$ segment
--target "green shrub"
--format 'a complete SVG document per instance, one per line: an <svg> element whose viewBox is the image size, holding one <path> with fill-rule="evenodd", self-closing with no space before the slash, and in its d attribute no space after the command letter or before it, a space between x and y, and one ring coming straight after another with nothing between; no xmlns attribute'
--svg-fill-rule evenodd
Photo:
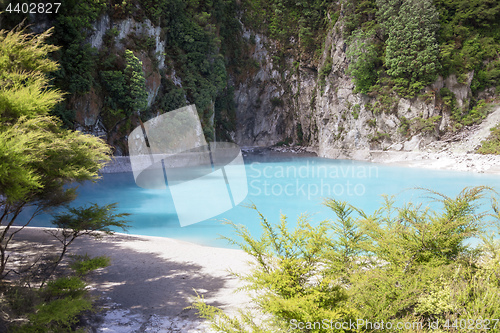
<svg viewBox="0 0 500 333"><path fill-rule="evenodd" d="M114 28L112 28L107 30L103 37L103 41L107 47L112 47L115 41L115 39L119 34L119 33L118 29Z"/></svg>
<svg viewBox="0 0 500 333"><path fill-rule="evenodd" d="M495 193L488 187L464 188L455 198L425 189L426 198L441 206L437 209L421 204L406 203L395 207L396 198L385 196L380 208L369 214L345 202L329 199L323 203L334 212L334 220L311 225L306 216L299 217L296 229L290 230L287 226L286 216L281 216L280 224L272 225L259 212L263 233L259 238L254 238L245 227L230 223L242 241L227 239L253 257L255 264L248 274L238 276L248 283L246 289L255 291L253 299L258 311L240 311L240 315L232 317L198 299L193 306L199 310L202 316L211 320L213 328L220 332L330 332L335 331L328 326L320 325L309 328L293 327L296 322L322 323L323 319L341 322L362 318L369 322L413 322L414 328L405 331L434 332L429 323L437 323L441 327L465 320L483 318L497 318L500 312L500 242L493 239L489 218L493 216L496 227L500 230L500 213L494 197L491 211L483 212L480 204L486 196ZM474 236L483 239L482 245L473 248L468 244ZM338 331L347 332L373 331L366 326ZM490 331L499 332L500 328L490 321ZM379 330L389 332L395 328Z"/></svg>
<svg viewBox="0 0 500 333"><path fill-rule="evenodd" d="M440 89L439 93L439 97L440 97L444 107L443 109L451 114L451 118L456 122L460 122L462 118L462 114L461 110L458 109L455 94L445 87L444 87Z"/></svg>
<svg viewBox="0 0 500 333"><path fill-rule="evenodd" d="M242 3L243 13L242 21L249 27L258 32L265 33L270 37L280 42L280 47L284 49L289 45L292 38L300 42L299 46L301 52L310 54L315 52L321 45L326 32L326 26L328 22L327 13L328 8L333 12L329 7L329 4L323 1L313 0L306 2L292 2L284 0L275 0L267 1L251 0Z"/></svg>
<svg viewBox="0 0 500 333"><path fill-rule="evenodd" d="M350 61L349 68L348 66L347 74L352 75L356 87L354 92L368 93L370 91L370 87L376 83L377 79L376 65L377 59L377 55L374 38L374 32L373 31L366 33L359 29L351 37L350 45L346 53L346 55Z"/></svg>
<svg viewBox="0 0 500 333"><path fill-rule="evenodd" d="M431 90L427 91L429 92L424 93L419 96L426 104L432 103L435 99L435 91Z"/></svg>
<svg viewBox="0 0 500 333"><path fill-rule="evenodd" d="M182 88L178 87L170 80L162 79L162 85L164 85L165 89L162 96L160 96L159 101L159 105L161 109L167 112L185 106L186 102L185 98L186 92Z"/></svg>
<svg viewBox="0 0 500 333"><path fill-rule="evenodd" d="M21 333L58 332L62 333L75 331L71 328L78 322L78 317L81 313L92 309L92 304L90 300L82 298L68 298L57 299L37 306L37 312L29 316L30 323L13 330L16 333Z"/></svg>
<svg viewBox="0 0 500 333"><path fill-rule="evenodd" d="M71 263L70 267L79 275L85 275L92 271L97 269L106 267L110 265L110 258L105 256L100 256L91 258L87 255L82 256L73 256L74 261Z"/></svg>
<svg viewBox="0 0 500 333"><path fill-rule="evenodd" d="M26 313L34 310L34 306L39 300L39 295L33 292L31 288L23 286L18 286L14 285L14 286L7 287L3 293L4 298L7 302L11 310L17 315L22 315Z"/></svg>
<svg viewBox="0 0 500 333"><path fill-rule="evenodd" d="M379 6L378 17L387 35L385 61L387 72L395 80L398 93L405 97L412 97L426 85L434 81L440 68L439 58L439 46L436 36L439 26L438 21L439 15L431 0L410 0L402 2L391 0L376 0Z"/></svg>
<svg viewBox="0 0 500 333"><path fill-rule="evenodd" d="M15 287L9 289L7 293L11 308L19 315L26 315L30 321L18 327L12 327L11 331L20 333L35 332L62 332L60 333L73 332L79 321L79 317L85 312L93 309L92 300L88 297L86 288L87 284L79 276L66 276L48 282L46 286L40 289ZM92 270L109 265L109 258L105 257L99 257L91 258L86 255L84 256L74 256L74 262L70 265L80 276L86 274Z"/></svg>
<svg viewBox="0 0 500 333"><path fill-rule="evenodd" d="M104 95L104 106L101 112L104 123L108 130L112 130L118 122L130 117L133 113L143 111L147 106L147 93L145 83L145 77L142 68L142 64L132 51L127 49L124 54L126 65L124 69L120 70L109 70L100 72L100 81Z"/></svg>
<svg viewBox="0 0 500 333"><path fill-rule="evenodd" d="M427 133L436 132L438 128L438 123L442 117L440 116L434 116L426 119L424 119L421 117L417 117L412 119L411 121L410 128L412 134L419 133Z"/></svg>
<svg viewBox="0 0 500 333"><path fill-rule="evenodd" d="M75 276L69 277L62 277L57 279L53 281L49 281L46 286L44 292L50 298L59 297L63 296L66 297L70 297L74 298L83 296L85 293L85 288L86 284L80 278Z"/></svg>
<svg viewBox="0 0 500 333"><path fill-rule="evenodd" d="M461 121L462 124L466 126L472 125L478 123L479 123L484 119L485 119L490 109L491 109L489 105L488 106L484 100L480 100L475 107L472 108L469 112Z"/></svg>
<svg viewBox="0 0 500 333"><path fill-rule="evenodd" d="M113 110L124 109L128 107L127 102L129 98L129 89L127 85L126 78L122 71L100 71L101 84L106 94L104 100L105 106ZM127 116L124 113L123 116Z"/></svg>
<svg viewBox="0 0 500 333"><path fill-rule="evenodd" d="M276 142L276 146L286 146L290 145L293 141L292 138L288 137L285 140L281 141L280 140L277 144Z"/></svg>
<svg viewBox="0 0 500 333"><path fill-rule="evenodd" d="M343 2L343 9L342 14L345 27L344 30L344 38L348 37L354 30L359 29L366 31L372 29L376 23L374 19L377 11L377 4L375 0L351 0Z"/></svg>
<svg viewBox="0 0 500 333"><path fill-rule="evenodd" d="M368 126L372 127L376 127L376 122L377 124L376 118L371 118L373 119L368 119L367 122Z"/></svg>
<svg viewBox="0 0 500 333"><path fill-rule="evenodd" d="M147 106L147 99L148 95L146 91L144 73L142 67L142 62L135 56L131 50L125 50L125 55L126 65L124 72L128 89L128 101L127 115L144 110Z"/></svg>
<svg viewBox="0 0 500 333"><path fill-rule="evenodd" d="M370 134L368 135L368 139L372 142L379 142L384 140L385 139L390 139L390 135L387 133L385 133L377 131L376 134L372 135Z"/></svg>
<svg viewBox="0 0 500 333"><path fill-rule="evenodd" d="M40 290L35 288L25 288L17 287L10 289L15 291L16 297L9 296L9 299L13 299L17 302L11 305L12 310L17 310L17 314L27 316L28 322L16 327L12 326L10 331L18 333L37 332L75 332L74 327L79 321L79 316L84 312L92 309L92 301L87 297L86 284L80 278L73 276L68 277L62 277L48 283L46 287ZM16 304L22 307L17 309Z"/></svg>
<svg viewBox="0 0 500 333"><path fill-rule="evenodd" d="M500 125L498 125L490 129L491 133L487 139L481 142L481 146L476 150L477 153L482 154L491 154L500 155Z"/></svg>
<svg viewBox="0 0 500 333"><path fill-rule="evenodd" d="M385 113L391 113L395 112L397 106L398 100L397 96L393 96L389 93L385 92L378 95L376 104L374 107L374 113L376 114L384 112Z"/></svg>

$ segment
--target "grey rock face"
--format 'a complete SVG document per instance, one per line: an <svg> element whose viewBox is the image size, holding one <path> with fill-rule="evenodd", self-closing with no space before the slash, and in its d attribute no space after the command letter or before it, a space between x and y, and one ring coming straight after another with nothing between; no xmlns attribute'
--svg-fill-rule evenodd
<svg viewBox="0 0 500 333"><path fill-rule="evenodd" d="M117 22L113 24L113 28L118 29L118 36L116 37L117 45L118 46L123 48L122 40L128 38L129 34L134 34L138 36L144 36L154 38L155 42L155 47L154 54L156 55L156 59L158 63L158 68L160 69L164 68L165 57L164 53L166 41L161 38L161 27L153 25L149 19L145 19L144 22L137 22L132 18L127 18L127 19Z"/></svg>
<svg viewBox="0 0 500 333"><path fill-rule="evenodd" d="M109 15L105 14L104 14L94 23L93 28L93 33L91 33L88 39L88 41L92 47L96 48L97 49L101 49L103 43L103 39L105 35L105 34L111 27L111 21Z"/></svg>
<svg viewBox="0 0 500 333"><path fill-rule="evenodd" d="M235 141L242 146L265 146L274 144L292 135L293 119L290 105L284 92L286 86L283 82L283 78L293 81L295 79L289 73L285 73L283 77L279 73L278 66L274 64L267 47L271 48L275 47L272 42L263 35L255 34L255 46L252 56L260 66L255 75L251 76L244 82L240 83L235 92L237 130L234 134ZM243 37L250 40L250 31L245 30Z"/></svg>
<svg viewBox="0 0 500 333"><path fill-rule="evenodd" d="M345 43L342 34L341 22L337 22L326 37L324 52L318 64L300 61L297 68L293 55L286 59L286 68L278 66L271 54L277 47L275 42L259 34L255 34L255 46L251 55L260 65L259 71L238 86L235 93L237 109L237 128L234 134L235 141L242 146L260 146L271 145L286 140L311 147L321 156L331 158L360 156L360 152L372 150L396 150L415 151L435 140L450 126L450 114L444 111L438 97L440 88L446 87L456 95L458 108L467 108L471 95L470 84L474 73L469 73L466 82L461 82L453 75L444 79L440 76L435 83L426 89L426 97L406 99L393 96L395 103L392 112L376 112L373 107L377 103L377 96L369 96L354 92L354 85L352 80L346 73L348 66ZM328 58L331 58L332 70L326 77L324 86L320 85L319 74ZM416 123L425 121L433 117L436 122L436 130L427 130L422 133ZM249 39L253 32L245 29L244 36Z"/></svg>
<svg viewBox="0 0 500 333"><path fill-rule="evenodd" d="M161 36L161 28L153 25L147 18L144 22L137 22L133 18L117 21L113 21L108 14L103 14L92 26L93 30L88 33L87 41L90 45L98 50L103 49L104 37L110 29L116 29L117 35L114 39L114 45L119 52L124 52L127 39L132 35L138 36L144 38L153 38L155 42L153 53L154 57L142 52L136 53L142 62L144 72L146 79L146 90L148 94L148 107L154 103L160 89L161 79L159 71L165 67L165 55L164 53L166 42ZM71 101L76 111L77 128L85 132L105 137L109 136L100 119L100 113L103 103L102 96L96 94L94 90ZM117 147L116 154L120 154L120 150Z"/></svg>

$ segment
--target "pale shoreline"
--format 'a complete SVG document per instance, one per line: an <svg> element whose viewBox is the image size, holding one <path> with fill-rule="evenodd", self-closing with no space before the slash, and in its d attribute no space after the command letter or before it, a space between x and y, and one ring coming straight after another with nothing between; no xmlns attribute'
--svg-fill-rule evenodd
<svg viewBox="0 0 500 333"><path fill-rule="evenodd" d="M450 150L434 152L430 149L423 151L365 150L349 151L333 151L329 152L337 157L337 159L343 159L370 162L376 165L392 165L411 168L420 168L438 170L444 170L463 171L477 173L500 174L500 155L485 155L450 151ZM128 156L117 156L99 171L104 174L113 173L132 172L130 161ZM271 151L271 154L280 154L280 152ZM295 156L300 156L303 154L299 152Z"/></svg>
<svg viewBox="0 0 500 333"><path fill-rule="evenodd" d="M454 153L449 151L437 152L407 152L385 151L369 151L367 159L359 158L359 160L367 161L378 164L391 165L412 168L418 168L438 170L463 171L467 172L493 174L500 174L500 155L486 155L466 153ZM353 159L358 160L355 154Z"/></svg>
<svg viewBox="0 0 500 333"><path fill-rule="evenodd" d="M309 156L313 153L320 157L334 159L346 159L370 162L378 164L395 165L403 167L411 167L441 170L467 171L477 173L500 174L500 155L484 155L473 153L490 134L490 130L500 122L500 107L496 106L495 110L490 113L482 122L467 129L462 134L458 133L454 137L441 141L430 141L420 135L416 135L407 141L393 143L384 150L372 150L364 149L360 150L330 149L320 151L315 147L302 147L298 146L280 147L242 147L243 151L250 154L255 150L263 150L270 154L283 154L301 156ZM100 171L103 173L132 172L129 156L117 156Z"/></svg>
<svg viewBox="0 0 500 333"><path fill-rule="evenodd" d="M185 308L190 306L196 293L204 297L207 303L218 307L229 313L233 313L239 308L245 308L251 300L245 292L236 292L236 289L243 286L242 282L230 274L229 270L239 274L249 272L251 257L241 250L210 247L164 237L140 236L118 233L98 240L84 236L76 240L71 246L69 251L74 254L87 254L92 257L97 256L109 256L112 264L89 275L91 294L101 299L97 302L103 311L91 325L99 332L167 332L171 330L179 332L207 332L207 324L197 316L196 310ZM23 231L18 233L14 239L17 246L26 246L30 248L41 248L52 253L59 250L60 244L40 227L26 227Z"/></svg>

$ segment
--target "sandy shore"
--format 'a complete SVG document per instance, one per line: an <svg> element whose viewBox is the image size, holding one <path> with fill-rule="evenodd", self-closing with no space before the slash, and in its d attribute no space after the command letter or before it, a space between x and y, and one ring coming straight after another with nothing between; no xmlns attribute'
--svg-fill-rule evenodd
<svg viewBox="0 0 500 333"><path fill-rule="evenodd" d="M373 151L365 152L362 157L354 155L352 159L376 163L401 166L403 167L445 170L466 171L479 173L500 174L500 155L485 155L469 153L460 153L449 151L434 152L429 149L429 151L402 152L398 151Z"/></svg>
<svg viewBox="0 0 500 333"><path fill-rule="evenodd" d="M241 282L230 274L228 270L241 273L248 271L250 256L239 250L207 247L177 240L159 237L134 236L125 234L117 234L98 240L84 236L71 245L70 252L74 254L87 254L91 256L108 256L112 259L110 266L90 274L91 293L101 299L97 303L103 310L91 324L97 332L205 332L207 325L198 318L195 310L185 308L191 305L195 291L206 299L207 303L218 307L229 313L248 305L249 297L243 292L235 292L237 288L242 286ZM20 247L27 246L48 251L57 251L60 247L53 237L43 232L42 228L29 227L16 235L16 246Z"/></svg>

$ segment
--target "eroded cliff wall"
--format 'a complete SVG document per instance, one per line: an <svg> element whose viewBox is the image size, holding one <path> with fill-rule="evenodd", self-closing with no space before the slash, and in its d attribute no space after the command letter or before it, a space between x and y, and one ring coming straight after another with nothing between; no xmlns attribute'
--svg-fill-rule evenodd
<svg viewBox="0 0 500 333"><path fill-rule="evenodd" d="M241 12L236 2L224 10L227 16L223 19L214 19L215 13L204 12L202 8L184 8L191 11L184 20L175 21L176 13L170 13L169 21L158 14L159 19L153 23L138 7L126 14L126 10L120 7L101 11L85 30L85 38L79 46L88 45L99 62L93 69L94 82L86 91L69 94L66 109L74 112L74 128L103 137L116 148L116 155L127 154L126 142L128 133L145 120L183 105L204 101L199 113L209 139L232 140L241 146L300 145L310 147L321 156L333 158L361 158L372 150L415 151L460 129L463 125L453 121L451 113L467 113L473 97L471 86L475 73L471 71L459 78L454 74L439 78L413 98L402 98L389 87L382 87L369 93L356 92L354 80L348 73L350 61L348 50L352 41L347 36L343 1L338 1L327 15L328 19L316 54L304 52L302 40L292 34L285 43L241 23ZM147 96L147 107L143 110L124 110L117 97L109 98L116 88L108 87L114 83L103 79L102 71L125 74L124 53L130 49L141 62ZM55 21L45 20L33 26L34 31L47 29ZM495 94L492 89L476 94L475 98L491 99ZM224 33L221 28L230 23L235 26Z"/></svg>
<svg viewBox="0 0 500 333"><path fill-rule="evenodd" d="M400 98L395 94L390 94L387 100L380 100L379 96L356 93L352 78L346 74L349 63L346 53L346 41L343 37L342 21L339 20L327 35L323 53L317 63L305 62L293 57L286 59L286 65L276 63L272 55L276 48L276 43L261 35L245 29L244 37L248 40L254 34L255 45L251 55L260 65L258 72L236 87L235 97L237 108L237 129L234 136L236 142L244 146L272 145L279 143L287 143L311 146L320 156L332 158L361 158L371 150L392 150L415 151L440 138L449 131L452 124L449 111L439 93L443 87L452 92L456 99L457 108L466 109L472 96L470 86L473 73L469 74L466 82L460 84L454 74L446 78L439 77L433 85L426 88L424 96L411 99ZM321 70L331 64L331 68L322 79Z"/></svg>

